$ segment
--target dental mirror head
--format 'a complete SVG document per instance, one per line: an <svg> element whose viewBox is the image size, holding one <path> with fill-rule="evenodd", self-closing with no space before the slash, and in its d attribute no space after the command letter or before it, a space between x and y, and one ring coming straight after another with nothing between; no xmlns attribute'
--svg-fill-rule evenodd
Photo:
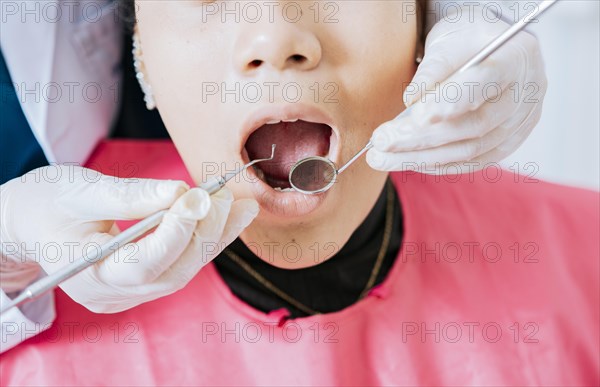
<svg viewBox="0 0 600 387"><path fill-rule="evenodd" d="M331 188L335 182L338 172L333 162L323 157L317 156L308 157L297 162L291 169L289 175L289 182L292 188L297 191L306 194L315 194L324 192Z"/></svg>
<svg viewBox="0 0 600 387"><path fill-rule="evenodd" d="M334 163L329 159L319 156L308 157L301 160L294 164L289 173L289 182L292 188L299 192L306 194L315 194L322 193L330 189L336 181L338 175L342 172L373 146L370 141L346 163L341 168L337 169Z"/></svg>

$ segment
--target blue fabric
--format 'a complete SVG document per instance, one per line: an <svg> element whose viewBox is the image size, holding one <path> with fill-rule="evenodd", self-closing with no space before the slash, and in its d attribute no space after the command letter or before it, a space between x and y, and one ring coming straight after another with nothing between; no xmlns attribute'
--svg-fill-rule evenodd
<svg viewBox="0 0 600 387"><path fill-rule="evenodd" d="M0 51L0 184L19 176L41 166L47 165L48 162L27 121L16 93L1 50ZM29 94L29 98L34 97Z"/></svg>

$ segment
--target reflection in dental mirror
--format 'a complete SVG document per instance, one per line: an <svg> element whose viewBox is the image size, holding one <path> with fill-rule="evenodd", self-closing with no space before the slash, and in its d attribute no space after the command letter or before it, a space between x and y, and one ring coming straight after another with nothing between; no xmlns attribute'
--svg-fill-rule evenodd
<svg viewBox="0 0 600 387"><path fill-rule="evenodd" d="M337 175L341 173L359 158L373 146L370 141L347 162L341 168L337 169L334 163L330 160L326 158L317 156L309 157L302 159L295 164L290 171L289 180L291 187L300 192L306 194L315 194L322 193L330 189L336 181Z"/></svg>
<svg viewBox="0 0 600 387"><path fill-rule="evenodd" d="M307 194L314 194L327 191L334 183L337 175L337 171L332 161L322 157L314 156L302 160L295 164L290 171L289 177L289 181L292 188L299 192Z"/></svg>

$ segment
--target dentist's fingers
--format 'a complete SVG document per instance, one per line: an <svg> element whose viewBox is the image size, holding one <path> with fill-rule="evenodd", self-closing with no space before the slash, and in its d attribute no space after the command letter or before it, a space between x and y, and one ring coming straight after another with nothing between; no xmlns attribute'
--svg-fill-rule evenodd
<svg viewBox="0 0 600 387"><path fill-rule="evenodd" d="M499 146L487 152L482 154L467 162L458 162L445 164L436 166L428 171L426 172L430 174L447 174L450 170L453 173L469 173L477 171L490 166L498 167L498 161L503 159L512 153L512 149L520 146L527 138L528 134L528 130L526 127L522 127L518 132L514 134Z"/></svg>
<svg viewBox="0 0 600 387"><path fill-rule="evenodd" d="M160 277L158 281L174 284L178 284L182 287L186 285L197 273L235 239L257 217L259 210L258 204L255 200L249 199L241 199L232 203L228 218L220 238L221 239L210 242L195 235L186 250L176 262Z"/></svg>
<svg viewBox="0 0 600 387"><path fill-rule="evenodd" d="M440 85L438 89L427 96L424 102L420 102L413 105L411 114L416 124L422 127L440 122L444 120L452 120L476 111L484 105L497 103L499 100L510 101L514 106L518 106L519 101L514 98L516 92L509 90L512 84L518 85L520 83L509 80L513 78L512 69L509 77L505 71L506 66L502 68L496 64L488 62L459 74Z"/></svg>
<svg viewBox="0 0 600 387"><path fill-rule="evenodd" d="M180 289L196 275L197 271L207 264L218 252L212 257L213 252L217 251L218 243L223 232L233 200L233 195L230 190L225 187L211 196L211 208L203 219L197 223L192 233L190 242L184 248L172 263L171 267L167 270L154 282L155 286L162 286L166 288Z"/></svg>
<svg viewBox="0 0 600 387"><path fill-rule="evenodd" d="M531 128L524 125L522 127L502 144L495 148L474 158L470 163L475 164L481 168L491 164L495 164L498 160L502 160L511 154L513 149L518 148L527 139L530 132L531 132Z"/></svg>
<svg viewBox="0 0 600 387"><path fill-rule="evenodd" d="M259 213L259 204L253 199L240 199L233 203L228 221L225 227L221 240L223 248L232 243L243 231L246 228L252 223Z"/></svg>
<svg viewBox="0 0 600 387"><path fill-rule="evenodd" d="M415 121L421 126L446 120L457 118L477 109L486 103L493 103L501 98L510 98L514 105L518 106L526 99L530 101L546 92L546 78L539 75L536 70L543 67L540 54L532 55L538 49L535 38L528 33L522 32L514 38L513 44L503 47L484 62L453 77L439 85L437 90L428 92L425 98L421 98L422 104L414 104L413 112ZM535 77L535 81L528 82L529 77Z"/></svg>
<svg viewBox="0 0 600 387"><path fill-rule="evenodd" d="M381 152L373 147L367 154L367 162L374 169L384 171L390 171L413 170L416 168L424 168L427 170L445 164L465 161L469 161L495 148L504 141L508 136L506 132L507 128L500 126L480 138L459 141L433 148L416 151L400 152L396 153L392 152Z"/></svg>
<svg viewBox="0 0 600 387"><path fill-rule="evenodd" d="M156 230L138 241L124 246L96 266L98 280L110 284L121 286L142 286L155 280L177 260L190 242L193 234L199 221L206 218L212 206L210 197L206 191L198 188L194 188L182 195L165 215ZM113 235L105 234L102 238L106 242L110 241ZM123 260L129 258L127 262Z"/></svg>
<svg viewBox="0 0 600 387"><path fill-rule="evenodd" d="M217 193L212 195L213 203L212 207L205 219L199 223L194 232L194 240L197 246L201 246L201 255L196 258L202 260L205 264L218 255L219 249L218 245L223 234L234 200L233 193L225 187Z"/></svg>
<svg viewBox="0 0 600 387"><path fill-rule="evenodd" d="M140 219L160 210L169 208L189 187L185 182L176 180L137 179L126 179L103 175L95 171L79 167L71 167L73 170L65 170L63 174L71 173L71 180L59 185L59 195L57 195L57 202L65 212L75 218L83 220L107 220Z"/></svg>
<svg viewBox="0 0 600 387"><path fill-rule="evenodd" d="M384 123L375 130L371 140L376 150L383 152L404 152L428 149L463 140L476 139L484 136L499 126L506 120L504 114L498 114L499 110L512 117L518 114L518 109L509 96L505 96L497 102L484 104L480 109L462 117L424 126L417 125L413 120L412 114Z"/></svg>

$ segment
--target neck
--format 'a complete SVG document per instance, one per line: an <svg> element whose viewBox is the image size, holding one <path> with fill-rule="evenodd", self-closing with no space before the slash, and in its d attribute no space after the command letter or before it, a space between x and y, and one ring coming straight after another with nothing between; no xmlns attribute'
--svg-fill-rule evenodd
<svg viewBox="0 0 600 387"><path fill-rule="evenodd" d="M386 217L387 196L385 186L371 211L361 225L357 228L343 248L331 258L310 267L292 270L277 267L256 256L239 238L228 247L243 259L250 267L276 286L300 302L323 313L339 310L356 302L367 282L381 246ZM219 272L235 294L243 300L255 307L265 312L282 307L287 308L293 317L307 315L280 299L224 254L214 260ZM393 213L392 234L379 274L376 278L375 284L379 283L385 278L397 255L402 237L402 225L400 207L395 194L395 204Z"/></svg>

